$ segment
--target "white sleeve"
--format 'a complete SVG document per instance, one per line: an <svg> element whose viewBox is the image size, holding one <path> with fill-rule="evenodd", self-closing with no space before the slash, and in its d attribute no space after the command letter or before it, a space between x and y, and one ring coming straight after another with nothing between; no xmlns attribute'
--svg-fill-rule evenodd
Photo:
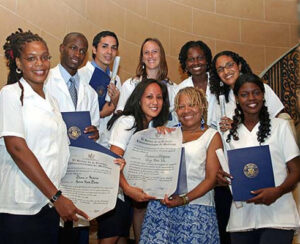
<svg viewBox="0 0 300 244"><path fill-rule="evenodd" d="M135 121L133 116L122 116L116 120L111 130L111 134L110 138L109 143L112 147L112 145L119 147L125 151L131 137L132 136L135 129L136 128L132 129L133 126Z"/></svg>
<svg viewBox="0 0 300 244"><path fill-rule="evenodd" d="M21 91L20 93L16 91L13 87L9 86L5 86L0 92L0 137L7 136L15 136L20 137L25 139L25 132L23 120L22 107L20 99Z"/></svg>
<svg viewBox="0 0 300 244"><path fill-rule="evenodd" d="M177 86L174 82L171 86L170 84L167 85L169 98L170 107L170 111L171 113L174 109L174 100L177 93Z"/></svg>
<svg viewBox="0 0 300 244"><path fill-rule="evenodd" d="M265 91L265 95L266 105L268 109L269 115L270 113L270 118L274 118L284 107L282 103L279 98L271 88L269 85L265 84L264 83Z"/></svg>
<svg viewBox="0 0 300 244"><path fill-rule="evenodd" d="M279 142L281 143L282 147L282 155L284 155L284 159L286 163L287 162L296 157L300 154L298 146L295 140L295 138L291 129L288 121L283 119L277 119L281 121L279 132Z"/></svg>
<svg viewBox="0 0 300 244"><path fill-rule="evenodd" d="M121 90L122 84L119 76L117 75L116 79L117 83L116 81L116 86L119 91Z"/></svg>
<svg viewBox="0 0 300 244"><path fill-rule="evenodd" d="M129 97L134 89L132 86L136 86L132 83L134 81L132 80L131 82L131 78L129 79L123 83L123 84L120 91L120 95L118 103L116 110L117 111L123 111L126 103Z"/></svg>
<svg viewBox="0 0 300 244"><path fill-rule="evenodd" d="M100 114L98 101L98 97L96 92L92 87L88 87L91 88L89 92L91 97L91 105L90 109L91 121L92 125L96 126L99 131L100 125Z"/></svg>

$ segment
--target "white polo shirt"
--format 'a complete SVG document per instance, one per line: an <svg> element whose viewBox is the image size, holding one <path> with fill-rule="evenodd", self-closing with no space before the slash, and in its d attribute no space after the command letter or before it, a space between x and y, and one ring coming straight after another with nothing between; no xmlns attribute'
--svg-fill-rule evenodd
<svg viewBox="0 0 300 244"><path fill-rule="evenodd" d="M46 205L49 201L43 194L20 170L7 151L4 142L4 136L14 136L24 138L29 148L36 157L47 175L57 188L66 171L69 155L69 141L67 137L66 127L63 121L56 101L45 91L45 99L38 95L23 78L20 81L24 88L23 107L21 104L20 98L21 94L21 90L18 83L10 85L4 86L0 92L0 213L32 215L38 213L42 207Z"/></svg>

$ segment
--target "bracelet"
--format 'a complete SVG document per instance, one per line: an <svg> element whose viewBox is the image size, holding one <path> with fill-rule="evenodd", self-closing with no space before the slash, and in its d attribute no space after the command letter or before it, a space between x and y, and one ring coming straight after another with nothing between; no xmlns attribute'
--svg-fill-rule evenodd
<svg viewBox="0 0 300 244"><path fill-rule="evenodd" d="M183 205L185 205L189 204L189 199L187 195L186 194L182 196L181 197L183 201Z"/></svg>
<svg viewBox="0 0 300 244"><path fill-rule="evenodd" d="M52 196L50 200L51 203L53 203L58 200L58 199L61 195L63 193L59 190L58 190L55 195Z"/></svg>

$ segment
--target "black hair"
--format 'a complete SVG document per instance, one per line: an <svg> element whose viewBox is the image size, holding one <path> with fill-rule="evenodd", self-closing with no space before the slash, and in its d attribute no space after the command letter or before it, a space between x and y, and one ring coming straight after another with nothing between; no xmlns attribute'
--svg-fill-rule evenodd
<svg viewBox="0 0 300 244"><path fill-rule="evenodd" d="M79 37L83 38L87 45L87 49L88 47L88 41L87 39L82 33L78 32L71 32L69 33L64 37L63 42L62 44L65 45L67 45L70 39L75 36L78 37Z"/></svg>
<svg viewBox="0 0 300 244"><path fill-rule="evenodd" d="M114 32L108 31L103 31L99 33L94 37L92 45L97 49L97 47L99 43L103 37L110 36L115 38L117 45L117 49L119 46L119 42L117 36ZM92 56L94 60L96 56L96 55L93 52Z"/></svg>
<svg viewBox="0 0 300 244"><path fill-rule="evenodd" d="M9 68L9 72L7 80L7 84L12 84L18 82L19 80L22 76L22 71L21 73L17 73L16 71L18 67L17 68L16 62L16 58L20 58L21 54L26 43L32 42L35 41L39 41L43 43L47 48L47 46L46 42L39 36L40 35L34 34L30 31L25 32L20 28L17 29L19 30L15 32L8 36L4 45L3 44L4 54L7 61L7 67Z"/></svg>
<svg viewBox="0 0 300 244"><path fill-rule="evenodd" d="M142 97L146 89L149 85L154 83L159 85L162 91L163 101L162 109L158 115L158 116L153 119L153 127L162 126L167 122L169 115L169 104L168 91L166 85L162 82L152 79L145 79L138 83L138 84L128 99L126 103L123 111L119 113L114 115L110 120L107 125L107 129L110 130L115 122L120 116L124 115L126 116L131 115L135 118L135 123L131 129L136 128L134 132L136 132L145 129L145 122L146 118L144 113L142 110L140 103Z"/></svg>
<svg viewBox="0 0 300 244"><path fill-rule="evenodd" d="M24 47L26 43L31 43L29 42L37 41L42 42L47 48L47 46L46 42L39 36L40 35L34 34L30 31L29 30L25 32L20 28L18 28L18 30L7 37L6 40L5 44L3 45L4 53L5 57L7 61L6 64L9 69L9 72L7 80L7 84L13 84L17 82L18 82L19 86L22 90L20 99L23 106L23 103L24 89L22 85L19 81L22 76L23 76L22 71L18 69L16 62L16 58L20 58Z"/></svg>
<svg viewBox="0 0 300 244"><path fill-rule="evenodd" d="M267 107L265 105L265 101L264 99L264 103L259 113L259 119L260 125L257 134L257 139L260 144L264 142L266 138L270 135L271 127L270 119ZM242 74L244 75L240 75L236 82L234 86L233 93L234 91L235 96L238 96L238 93L241 87L246 83L253 83L257 85L265 95L265 90L264 85L262 81L257 75L253 74ZM235 110L235 115L233 116L233 120L232 127L230 130L230 132L227 137L226 141L228 144L231 140L231 136L235 140L239 140L239 139L237 131L239 124L243 123L244 121L244 115L240 105L238 103L237 106Z"/></svg>
<svg viewBox="0 0 300 244"><path fill-rule="evenodd" d="M191 75L189 71L186 71L186 63L188 50L193 47L199 47L204 53L206 59L207 65L206 72L210 71L211 67L212 54L210 48L203 42L199 40L200 41L190 41L184 44L181 48L178 58L183 72L187 72L189 76Z"/></svg>
<svg viewBox="0 0 300 244"><path fill-rule="evenodd" d="M211 67L210 74L210 87L211 93L215 95L218 101L219 101L219 97L220 93L225 95L226 102L229 102L229 98L230 86L224 83L220 78L217 72L216 67L216 63L217 59L221 56L227 56L232 58L233 60L238 66L241 65L241 70L239 71L243 74L251 74L253 73L250 67L243 57L239 56L238 54L231 51L222 51L214 56Z"/></svg>

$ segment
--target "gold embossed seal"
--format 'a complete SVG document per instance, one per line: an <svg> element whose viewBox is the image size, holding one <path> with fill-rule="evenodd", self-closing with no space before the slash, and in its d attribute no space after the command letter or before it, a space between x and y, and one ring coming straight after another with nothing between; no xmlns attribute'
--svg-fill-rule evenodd
<svg viewBox="0 0 300 244"><path fill-rule="evenodd" d="M243 171L246 177L251 178L255 178L259 173L259 169L257 165L253 163L249 163L245 165Z"/></svg>
<svg viewBox="0 0 300 244"><path fill-rule="evenodd" d="M76 126L73 126L68 129L68 134L71 139L75 140L79 137L82 135L80 134L82 134L80 129Z"/></svg>

